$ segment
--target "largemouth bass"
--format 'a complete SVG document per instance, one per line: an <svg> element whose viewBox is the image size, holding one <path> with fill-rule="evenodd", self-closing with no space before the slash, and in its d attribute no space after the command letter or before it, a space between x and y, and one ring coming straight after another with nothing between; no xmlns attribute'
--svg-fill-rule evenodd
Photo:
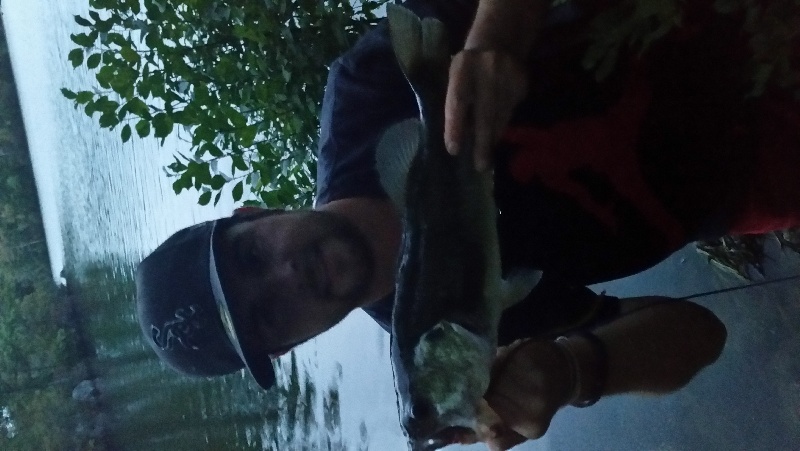
<svg viewBox="0 0 800 451"><path fill-rule="evenodd" d="M376 150L376 164L382 184L403 217L403 233L393 314L391 354L401 422L412 450L426 450L475 439L479 407L489 383L491 366L496 352L498 323L503 309L523 298L538 282L541 272L532 270L518 271L506 281L502 278L492 174L475 170L471 149L465 144L456 158L446 153L444 142L444 108L450 58L444 24L434 19L420 19L410 11L397 5L387 4L387 13L393 48L401 67L417 98L421 116L399 123L387 130Z"/></svg>

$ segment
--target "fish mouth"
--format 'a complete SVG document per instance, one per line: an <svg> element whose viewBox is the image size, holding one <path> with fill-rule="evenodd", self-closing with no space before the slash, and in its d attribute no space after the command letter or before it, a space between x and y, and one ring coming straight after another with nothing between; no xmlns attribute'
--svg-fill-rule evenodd
<svg viewBox="0 0 800 451"><path fill-rule="evenodd" d="M457 444L471 444L477 442L477 435L473 429L462 426L448 426L440 430L428 438L422 441L420 445L417 449L419 451L435 451L450 445Z"/></svg>

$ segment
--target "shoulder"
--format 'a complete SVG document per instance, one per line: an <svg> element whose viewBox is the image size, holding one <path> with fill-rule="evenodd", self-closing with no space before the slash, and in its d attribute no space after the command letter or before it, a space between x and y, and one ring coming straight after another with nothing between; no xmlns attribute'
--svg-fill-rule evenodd
<svg viewBox="0 0 800 451"><path fill-rule="evenodd" d="M367 35L350 51L335 61L331 67L321 109L320 122L320 138L318 144L317 189L317 203L321 204L348 197L383 197L374 168L374 151L382 133L392 124L417 114L416 101L391 51L383 24Z"/></svg>
<svg viewBox="0 0 800 451"><path fill-rule="evenodd" d="M384 131L393 124L418 114L416 100L396 61L390 42L387 23L383 21L363 36L354 46L331 64L321 109L317 172L317 205L348 197L385 197L374 168L374 150ZM451 31L454 51L459 48L471 20L477 0L409 0L403 4L421 17L434 17L443 21Z"/></svg>

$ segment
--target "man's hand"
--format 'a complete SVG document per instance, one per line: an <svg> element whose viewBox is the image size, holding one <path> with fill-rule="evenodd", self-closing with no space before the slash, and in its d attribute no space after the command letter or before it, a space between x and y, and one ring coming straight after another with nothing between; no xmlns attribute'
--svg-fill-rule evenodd
<svg viewBox="0 0 800 451"><path fill-rule="evenodd" d="M450 78L445 107L445 142L449 153L456 154L464 144L474 140L476 168L486 170L492 163L492 147L508 123L514 109L527 94L527 75L525 61L530 52L544 17L550 6L550 0L479 0L475 18L466 39L463 50L453 58L450 68Z"/></svg>
<svg viewBox="0 0 800 451"><path fill-rule="evenodd" d="M491 451L506 450L526 440L539 438L546 432L555 413L562 407L568 403L573 394L571 367L563 351L554 342L528 340L515 342L508 346L499 349L495 361L491 386L484 397L494 414L482 414L483 423L489 422L494 424L482 424L481 440L485 441Z"/></svg>
<svg viewBox="0 0 800 451"><path fill-rule="evenodd" d="M485 170L492 164L492 147L510 120L513 110L524 98L527 92L527 77L523 66L516 58L507 52L491 50L463 50L453 58L450 68L450 77L445 106L445 142L449 153L455 155L466 142L474 140L474 155L477 170Z"/></svg>

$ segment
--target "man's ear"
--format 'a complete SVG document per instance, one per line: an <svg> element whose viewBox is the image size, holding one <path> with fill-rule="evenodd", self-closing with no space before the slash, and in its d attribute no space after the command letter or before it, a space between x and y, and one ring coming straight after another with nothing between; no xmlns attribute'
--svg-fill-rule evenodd
<svg viewBox="0 0 800 451"><path fill-rule="evenodd" d="M233 217L245 218L258 214L264 211L265 209L260 207L252 206L246 206L240 207L235 209L233 213Z"/></svg>

